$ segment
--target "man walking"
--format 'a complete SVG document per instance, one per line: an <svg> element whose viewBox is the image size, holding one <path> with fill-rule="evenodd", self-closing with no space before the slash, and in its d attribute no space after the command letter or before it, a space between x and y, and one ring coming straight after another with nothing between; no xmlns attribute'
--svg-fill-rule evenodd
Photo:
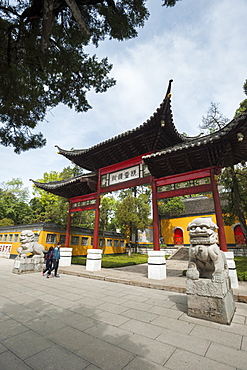
<svg viewBox="0 0 247 370"><path fill-rule="evenodd" d="M49 270L47 274L47 278L49 278L51 275L51 271L55 270L54 271L54 277L60 278L58 277L60 277L57 273L58 268L59 264L60 254L60 249L61 245L58 245L54 248L53 253L53 261L52 265Z"/></svg>

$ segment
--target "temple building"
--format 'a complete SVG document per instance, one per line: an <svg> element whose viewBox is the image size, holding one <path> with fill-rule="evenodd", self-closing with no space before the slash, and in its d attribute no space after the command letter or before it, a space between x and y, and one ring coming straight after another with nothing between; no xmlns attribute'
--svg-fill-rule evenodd
<svg viewBox="0 0 247 370"><path fill-rule="evenodd" d="M160 199L207 192L212 192L214 211L218 230L220 247L223 251L227 251L227 245L217 184L217 176L224 167L231 166L247 160L247 112L234 119L220 130L208 135L201 135L194 137L189 137L179 134L174 124L171 103L171 90L172 80L170 80L164 99L154 114L144 123L133 129L86 149L67 150L57 147L60 154L75 164L88 171L87 174L65 180L48 183L41 183L32 180L35 186L49 192L66 198L69 202L69 213L65 244L69 247L70 239L71 214L90 209L95 210L95 219L93 243L93 249L99 248L99 230L100 196L106 193L145 184L152 184L153 239L154 251L160 251L160 232L158 210L157 204Z"/></svg>

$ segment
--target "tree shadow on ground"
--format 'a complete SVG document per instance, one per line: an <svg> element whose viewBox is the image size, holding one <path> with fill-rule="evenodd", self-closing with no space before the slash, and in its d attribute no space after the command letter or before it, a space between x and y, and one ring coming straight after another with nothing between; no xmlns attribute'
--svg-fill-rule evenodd
<svg viewBox="0 0 247 370"><path fill-rule="evenodd" d="M91 364L95 368L111 370L139 368L143 370L157 369L164 364L171 354L168 348L165 352L164 344L157 343L156 349L152 340L131 330L122 329L120 324L131 320L127 316L115 314L97 307L99 301L95 298L95 307L86 305L83 301L87 299L90 291L90 285L99 292L99 298L102 294L100 281L94 281L86 282L87 288L83 287L83 277L69 277L69 283L63 284L61 278L58 284L53 284L54 279L42 279L41 286L36 286L40 276L29 274L21 277L19 282L16 277L14 284L9 284L8 294L0 300L1 341L0 354L0 368L7 370L17 368L21 370L31 369L36 370L60 370L67 369L80 370L86 368ZM72 296L79 284L78 297L70 301L67 297ZM59 307L59 300L65 307L67 303L67 308ZM31 289L30 282L35 288Z"/></svg>

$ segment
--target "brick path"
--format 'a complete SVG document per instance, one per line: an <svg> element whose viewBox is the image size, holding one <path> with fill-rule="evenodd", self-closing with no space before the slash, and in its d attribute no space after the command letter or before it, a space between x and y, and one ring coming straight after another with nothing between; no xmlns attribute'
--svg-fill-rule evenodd
<svg viewBox="0 0 247 370"><path fill-rule="evenodd" d="M1 279L0 304L0 370L25 370L29 369L40 370L94 370L98 369L117 370L150 370L154 369L195 370L207 370L211 368L217 370L247 370L247 304L236 302L236 311L232 324L228 326L188 317L186 295L177 291L165 290L158 286L152 286L153 290L140 284L146 283L146 266L141 266L137 269L118 269L101 271L86 277L76 276L87 272L73 267L60 269L60 279L42 277L40 273L17 275L12 273L13 261L1 258L0 263ZM181 274L180 265L176 268L169 265L166 270L174 274L166 279L168 287L176 279L185 282ZM247 284L243 283L240 289L243 296L247 291ZM120 280L125 278L125 282L116 283L116 272ZM134 277L138 283L132 284Z"/></svg>

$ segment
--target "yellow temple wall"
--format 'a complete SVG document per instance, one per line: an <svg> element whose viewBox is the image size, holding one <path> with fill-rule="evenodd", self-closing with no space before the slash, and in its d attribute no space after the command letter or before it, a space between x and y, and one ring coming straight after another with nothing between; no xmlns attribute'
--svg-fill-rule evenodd
<svg viewBox="0 0 247 370"><path fill-rule="evenodd" d="M160 235L162 235L164 239L164 243L170 246L174 245L174 229L177 228L181 228L183 231L183 237L184 245L188 245L190 244L189 235L187 229L188 224L193 220L198 217L206 217L211 218L213 222L217 224L216 218L215 214L209 214L207 215L199 216L192 215L194 216L187 216L178 218L168 219L162 219L160 223ZM234 233L232 226L224 226L224 227L226 238L227 245L231 245L235 246L235 242Z"/></svg>

